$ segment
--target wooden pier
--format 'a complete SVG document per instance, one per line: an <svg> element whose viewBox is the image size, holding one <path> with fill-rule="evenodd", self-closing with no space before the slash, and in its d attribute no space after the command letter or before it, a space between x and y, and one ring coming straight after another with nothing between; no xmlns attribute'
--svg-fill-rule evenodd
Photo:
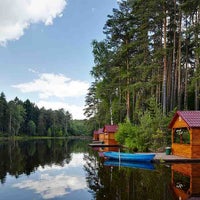
<svg viewBox="0 0 200 200"><path fill-rule="evenodd" d="M109 144L95 143L90 143L89 146L94 147L120 147L120 145L116 144Z"/></svg>
<svg viewBox="0 0 200 200"><path fill-rule="evenodd" d="M171 163L200 163L200 158L188 158L180 156L172 155L166 155L166 153L156 153L156 156L154 157L153 162L160 163L164 162L168 163L166 162Z"/></svg>

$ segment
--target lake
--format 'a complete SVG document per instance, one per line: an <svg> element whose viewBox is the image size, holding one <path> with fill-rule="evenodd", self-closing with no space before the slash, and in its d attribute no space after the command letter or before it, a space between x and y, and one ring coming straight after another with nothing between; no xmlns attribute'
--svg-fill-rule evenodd
<svg viewBox="0 0 200 200"><path fill-rule="evenodd" d="M53 139L51 140L3 141L0 142L0 177L1 181L0 190L0 199L4 200L26 200L31 199L36 200L40 199L63 200L86 200L95 199L99 200L104 199L109 200L113 199L126 200L173 200L177 199L186 200L191 196L200 197L200 164L158 164L146 165L128 166L123 163L113 163L105 162L101 152L107 149L93 149L88 146L89 141L85 140L65 140Z"/></svg>

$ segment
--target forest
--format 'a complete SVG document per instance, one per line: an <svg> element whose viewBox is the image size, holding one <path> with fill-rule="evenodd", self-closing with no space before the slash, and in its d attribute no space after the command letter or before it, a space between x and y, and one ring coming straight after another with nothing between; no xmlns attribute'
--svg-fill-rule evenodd
<svg viewBox="0 0 200 200"><path fill-rule="evenodd" d="M108 15L103 31L105 37L102 41L93 40L92 44L94 60L95 64L90 73L94 79L90 87L85 100L86 104L85 110L85 114L94 125L98 128L108 123L120 124L121 134L118 134L118 140L130 146L142 149L141 144L151 145L156 139L158 144L161 138L165 137L165 143L170 142L167 138L168 131L167 128L170 120L176 110L199 110L200 106L200 68L199 64L200 60L200 0L175 0L171 1L161 0L149 0L145 1L137 0L123 0L118 3L118 8L114 8L112 14Z"/></svg>
<svg viewBox="0 0 200 200"><path fill-rule="evenodd" d="M41 108L40 109L33 103L28 99L24 102L18 99L17 97L13 100L7 102L5 94L2 92L0 95L0 136L8 137L9 136L40 136L57 137L80 136L90 135L91 131L87 127L84 120L73 120L71 114L63 109L56 110Z"/></svg>

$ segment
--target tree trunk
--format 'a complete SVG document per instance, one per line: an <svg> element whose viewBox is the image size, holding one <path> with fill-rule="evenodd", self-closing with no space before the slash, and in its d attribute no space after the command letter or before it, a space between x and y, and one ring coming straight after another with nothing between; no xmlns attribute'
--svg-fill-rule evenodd
<svg viewBox="0 0 200 200"><path fill-rule="evenodd" d="M181 29L182 15L180 9L179 10L179 31L178 35L179 34L178 49L178 91L177 93L178 97L177 95L178 101L178 108L180 111L181 107L181 93L182 95L181 86Z"/></svg>
<svg viewBox="0 0 200 200"><path fill-rule="evenodd" d="M126 115L127 121L130 121L130 91L129 87L130 83L129 70L129 65L128 52L127 54L126 63L127 77L127 84L126 99L126 111L127 111ZM126 45L128 45L128 41L126 39Z"/></svg>
<svg viewBox="0 0 200 200"><path fill-rule="evenodd" d="M199 63L200 65L199 59L199 55L197 49L195 51L195 66L197 74L196 76L195 91L195 110L198 110L199 108L199 79L198 75L199 71ZM199 15L199 11L197 11L196 15L195 24L196 28L198 26L200 17ZM195 43L197 43L198 39L198 34L195 30ZM199 46L195 47L198 48L198 47Z"/></svg>
<svg viewBox="0 0 200 200"><path fill-rule="evenodd" d="M166 52L167 54L166 50L167 34L166 35L167 27L167 20L166 13L166 9L164 6L164 25L163 29L164 33L163 31L164 39L163 37L164 41L164 47L163 45L164 51L163 66L163 89L162 93L163 97L163 115L167 114L166 113L166 90L167 74L167 59Z"/></svg>
<svg viewBox="0 0 200 200"><path fill-rule="evenodd" d="M171 98L170 105L170 110L173 110L175 102L174 96L175 92L174 93L175 88L174 86L175 78L175 74L176 58L176 27L175 29L174 27L173 42L173 48L172 63L171 81L171 96L170 94ZM176 0L174 0L174 26L177 27L175 26L176 24Z"/></svg>
<svg viewBox="0 0 200 200"><path fill-rule="evenodd" d="M184 109L186 109L187 111L188 107L188 95L187 91L188 83L188 59L189 61L188 54L188 40L187 36L188 38L187 31L187 15L186 17L186 35L185 44L186 48L185 63L185 81L184 96Z"/></svg>

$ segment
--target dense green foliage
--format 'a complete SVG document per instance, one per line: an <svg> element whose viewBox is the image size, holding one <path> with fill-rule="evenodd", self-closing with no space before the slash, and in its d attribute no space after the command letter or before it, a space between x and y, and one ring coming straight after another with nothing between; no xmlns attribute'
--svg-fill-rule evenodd
<svg viewBox="0 0 200 200"><path fill-rule="evenodd" d="M101 41L92 41L95 66L91 69L91 75L95 78L86 97L86 102L85 115L90 119L91 123L95 123L99 127L112 122L116 124L130 121L137 130L133 131L140 141L136 143L149 143L153 136L152 134L163 132L156 120L165 121L164 118L177 109L182 110L198 110L200 107L200 78L199 74L200 70L200 41L199 37L200 25L200 1L182 0L171 1L161 0L149 0L145 1L135 0L124 0L119 2L119 7L114 9L112 14L108 16L103 31L105 35L105 39ZM160 112L157 116L153 116L149 110L149 101L154 96L154 103L159 108ZM133 146L134 140L124 142ZM139 144L135 145L140 148ZM164 126L168 126L167 122ZM127 129L131 128L128 125Z"/></svg>
<svg viewBox="0 0 200 200"><path fill-rule="evenodd" d="M113 9L113 14L109 15L104 28L105 40L99 42L95 40L92 42L95 65L91 71L94 80L86 97L86 102L85 115L88 117L94 117L98 123L105 124L112 120L116 123L122 122L127 119L133 122L138 118L138 112L146 110L147 101L154 95L156 103L161 105L163 115L167 114L176 108L181 109L199 109L199 105L200 101L199 96L199 62L200 42L198 37L200 28L199 17L200 2L187 0L165 1L148 0L144 2L139 0L121 1L118 9Z"/></svg>
<svg viewBox="0 0 200 200"><path fill-rule="evenodd" d="M86 121L82 120L73 120L71 114L63 109L55 110L50 110L52 109L47 110L44 108L39 109L36 105L27 100L23 102L17 98L8 102L7 101L5 96L3 92L0 95L0 136L40 136L59 137L75 135L75 136L86 135L90 135L92 131L87 127Z"/></svg>
<svg viewBox="0 0 200 200"><path fill-rule="evenodd" d="M92 134L93 126L91 129L88 125L87 120L72 120L71 123L71 134L75 136L87 135L91 135Z"/></svg>
<svg viewBox="0 0 200 200"><path fill-rule="evenodd" d="M129 120L124 123L120 123L119 125L119 129L116 135L116 137L117 141L121 144L123 144L134 151L154 151L161 147L163 147L170 144L171 135L170 132L167 127L172 116L162 116L162 112L161 108L154 103L155 102L153 98L149 101L148 108L144 113L139 113L140 116L138 118L139 120L137 124L132 124Z"/></svg>

